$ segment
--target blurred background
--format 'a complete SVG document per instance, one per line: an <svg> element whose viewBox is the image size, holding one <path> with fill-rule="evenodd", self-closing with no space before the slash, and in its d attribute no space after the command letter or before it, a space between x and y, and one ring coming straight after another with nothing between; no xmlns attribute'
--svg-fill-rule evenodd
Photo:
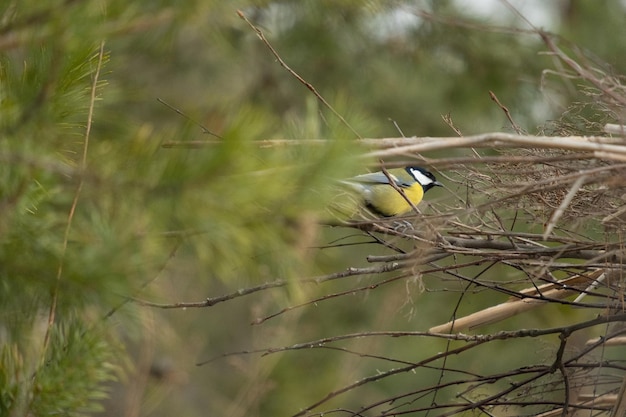
<svg viewBox="0 0 626 417"><path fill-rule="evenodd" d="M462 286L430 275L387 273L389 282L379 288L366 288L382 276L367 274L322 282L313 278L370 265L365 257L392 253L372 236L355 230L319 226L333 197L332 181L365 172L378 164L355 139L412 136L457 136L451 125L465 135L495 131L514 132L501 109L488 96L492 90L524 132L596 134L612 115L593 106L593 97L565 77L535 31L539 28L562 36L561 46L613 76L626 73L626 33L624 1L519 1L232 1L6 0L0 4L0 290L0 410L2 415L251 416L291 415L345 386L391 365L359 353L376 352L410 361L445 349L445 341L355 338L341 346L353 355L334 350L292 351L261 356L256 350L364 331L425 330L450 318ZM349 392L328 403L327 408L358 407L364 399L385 399L415 383L412 372ZM509 351L477 350L470 361L497 369L523 362L514 352L543 350L531 343ZM311 85L349 124L343 123L280 64L237 10L259 28L287 65ZM525 317L523 322L510 321L510 328L558 325L564 319L556 306L553 314ZM429 191L430 204L449 203L461 189L450 183L450 189ZM324 139L316 145L262 146L259 141ZM202 307L162 308L155 306L197 302L226 295L225 301ZM440 373L419 369L420 384L435 384ZM245 296L236 291L269 284ZM460 307L472 311L479 306L467 302ZM273 318L262 318L302 304ZM445 183L445 169L436 173Z"/></svg>

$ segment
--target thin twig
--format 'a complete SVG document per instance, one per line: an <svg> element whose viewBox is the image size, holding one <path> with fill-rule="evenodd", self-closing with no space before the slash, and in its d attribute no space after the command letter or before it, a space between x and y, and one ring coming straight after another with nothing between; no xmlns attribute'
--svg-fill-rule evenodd
<svg viewBox="0 0 626 417"><path fill-rule="evenodd" d="M328 294L306 301L302 303L285 307L276 312L263 317L259 317L250 324L254 325L258 325L283 314L296 309L311 305L317 305L322 302L339 297L347 295L354 295L358 293L375 289L379 287L396 281L411 275L405 274L398 275L380 282L365 285L365 286L354 288L350 288L344 291Z"/></svg>
<svg viewBox="0 0 626 417"><path fill-rule="evenodd" d="M615 404L609 417L626 417L626 378L624 378L621 385L617 398L619 399Z"/></svg>
<svg viewBox="0 0 626 417"><path fill-rule="evenodd" d="M192 308L198 308L211 307L219 303L273 288L283 287L289 284L290 281L278 279L263 284L238 290L221 296L214 297L210 297L202 301L194 302L162 303L158 303L136 299L132 300L139 305L163 309ZM299 283L312 283L316 284L352 276L378 274L395 271L402 268L403 264L394 262L374 267L358 268L349 268L343 271L321 276L299 280Z"/></svg>
<svg viewBox="0 0 626 417"><path fill-rule="evenodd" d="M420 210L416 206L406 195L403 189L399 187L395 181L394 177L388 172L384 165L382 159L380 162L381 166L381 170L387 179L389 184L394 190L400 194L402 198L406 201L416 214L421 214Z"/></svg>
<svg viewBox="0 0 626 417"><path fill-rule="evenodd" d="M455 125L449 112L448 114L442 115L442 118L447 125L460 137L464 136L460 129Z"/></svg>
<svg viewBox="0 0 626 417"><path fill-rule="evenodd" d="M208 134L215 137L219 139L223 139L222 137L211 131L203 125L186 114L182 112L182 111L159 98L157 98L157 101L175 112L189 121L193 123L202 129L203 133ZM222 141L218 142L222 144ZM166 147L168 146L163 146Z"/></svg>
<svg viewBox="0 0 626 417"><path fill-rule="evenodd" d="M312 84L308 82L286 64L286 63L281 57L273 46L268 41L262 31L247 18L242 11L237 10L237 15L247 23L256 33L261 40L271 52L282 67L286 70L309 90L314 94L321 103L325 106L346 126L355 134L357 138L361 138L357 131L345 120L345 118L332 107L315 88Z"/></svg>
<svg viewBox="0 0 626 417"><path fill-rule="evenodd" d="M616 93L612 88L606 88L608 87L604 81L596 77L589 69L584 67L570 57L557 47L550 35L539 30L538 33L541 37L543 41L553 53L569 67L573 70L582 78L588 81L604 94L612 99L613 101L621 106L626 106L626 96L623 94Z"/></svg>
<svg viewBox="0 0 626 417"><path fill-rule="evenodd" d="M501 103L496 95L491 91L489 91L489 95L492 101L494 101L500 108L505 114L515 132L520 135L524 133L520 126L516 124L512 117L508 108Z"/></svg>
<svg viewBox="0 0 626 417"><path fill-rule="evenodd" d="M42 358L42 363L45 358L45 354L48 348L52 329L55 322L55 317L59 291L63 270L65 256L67 249L70 232L75 212L82 189L83 185L83 174L86 169L90 135L93 118L98 80L104 57L104 47L105 43L103 40L100 45L98 56L98 61L92 81L90 101L85 132L82 155L79 163L80 173L78 184L74 196L68 215L68 219L64 233L62 246L59 263L56 276L48 317L46 330L44 338Z"/></svg>
<svg viewBox="0 0 626 417"><path fill-rule="evenodd" d="M575 181L557 209L555 210L547 224L545 230L543 234L543 239L547 240L557 223L560 219L569 205L570 205L575 196L582 186L587 179L587 175L582 175Z"/></svg>

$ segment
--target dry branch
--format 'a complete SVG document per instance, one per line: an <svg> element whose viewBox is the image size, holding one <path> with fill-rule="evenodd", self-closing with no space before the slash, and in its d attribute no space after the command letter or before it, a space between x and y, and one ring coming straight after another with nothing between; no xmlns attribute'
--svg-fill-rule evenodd
<svg viewBox="0 0 626 417"><path fill-rule="evenodd" d="M564 151L580 151L594 153L603 153L609 155L609 159L623 160L626 156L626 143L623 138L617 138L602 136L543 136L521 135L499 132L493 132L469 136L457 137L418 137L394 138L372 138L354 139L355 143L371 148L380 149L363 155L368 158L378 158L453 149L474 148L521 148L558 149ZM254 142L260 147L293 146L311 146L327 144L330 139L274 139L258 140ZM166 148L182 147L187 148L196 148L215 145L222 142L217 140L204 140L202 141L172 141L164 142L162 146ZM613 153L614 158L610 157Z"/></svg>
<svg viewBox="0 0 626 417"><path fill-rule="evenodd" d="M429 332L436 333L442 333L457 332L474 329L486 325L495 323L554 301L566 298L572 295L577 294L591 282L595 281L598 277L604 273L603 270L597 270L589 274L583 274L575 275L559 281L555 283L545 284L538 287L535 286L519 291L521 299L510 300L504 303L491 307L485 309L472 314L429 329Z"/></svg>

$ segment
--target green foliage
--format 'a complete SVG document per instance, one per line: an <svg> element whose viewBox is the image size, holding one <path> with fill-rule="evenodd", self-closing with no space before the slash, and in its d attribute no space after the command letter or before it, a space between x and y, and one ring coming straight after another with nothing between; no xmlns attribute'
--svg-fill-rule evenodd
<svg viewBox="0 0 626 417"><path fill-rule="evenodd" d="M100 402L107 394L106 383L114 380L119 371L119 360L115 358L115 350L119 350L100 329L86 329L77 319L63 320L63 324L53 327L47 356L41 364L34 348L26 352L22 343L32 343L38 340L37 334L30 335L29 340L3 344L0 356L2 366L0 370L0 382L2 386L0 406L1 415L33 413L37 415L59 414L69 416L85 415L102 409Z"/></svg>
<svg viewBox="0 0 626 417"><path fill-rule="evenodd" d="M123 25L132 30L140 10L110 5L109 14L98 13L93 4L72 5L60 14L46 7L29 11L24 4L12 12L3 33L19 33L19 46L0 57L1 158L0 193L3 215L0 221L0 314L2 318L2 413L83 415L97 410L106 393L103 385L114 377L113 368L119 365L115 335L134 329L132 308L119 313L126 317L118 329L102 319L156 278L177 248L182 259L193 253L201 282L250 283L277 276L289 278L306 274L306 264L299 261L302 249L294 245L301 217L322 209L329 189L319 186L351 170L350 141L336 140L308 151L291 147L260 150L255 140L281 135L281 121L261 105L241 105L220 114L220 141L204 149L160 149L161 141L200 139L200 129L189 125L136 88L124 93L125 74L114 75L110 68L119 68L119 62L133 57L131 50L146 41L140 37L114 37L119 27L106 34L107 26ZM309 135L345 137L347 129L334 121L324 129L307 130ZM170 121L164 123L126 109L129 100ZM163 54L171 32L161 31L154 54ZM100 64L98 46L104 35L114 36ZM90 106L95 106L91 136L86 136ZM100 70L95 103L90 100L96 72ZM48 41L38 47L35 42L34 23L42 30L37 35ZM48 312L55 299L54 325L47 325ZM332 103L348 114L346 101ZM297 126L300 116L294 116L291 126ZM310 121L318 117L315 110L308 117ZM318 189L313 195L303 190Z"/></svg>
<svg viewBox="0 0 626 417"><path fill-rule="evenodd" d="M119 366L110 340L106 339L98 330L84 328L81 322L70 319L63 320L63 324L53 328L49 350L44 363L35 375L33 382L33 396L30 400L29 409L36 415L60 414L70 416L80 416L102 410L101 400L107 396L107 390L104 384L114 379Z"/></svg>

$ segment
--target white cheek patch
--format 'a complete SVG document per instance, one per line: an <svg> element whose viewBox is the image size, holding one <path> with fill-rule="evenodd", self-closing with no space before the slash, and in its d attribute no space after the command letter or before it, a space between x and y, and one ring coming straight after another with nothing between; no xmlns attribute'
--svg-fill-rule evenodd
<svg viewBox="0 0 626 417"><path fill-rule="evenodd" d="M410 169L411 173L416 180L417 181L423 186L425 186L434 183L434 180L433 180L425 175L420 171L415 169Z"/></svg>

